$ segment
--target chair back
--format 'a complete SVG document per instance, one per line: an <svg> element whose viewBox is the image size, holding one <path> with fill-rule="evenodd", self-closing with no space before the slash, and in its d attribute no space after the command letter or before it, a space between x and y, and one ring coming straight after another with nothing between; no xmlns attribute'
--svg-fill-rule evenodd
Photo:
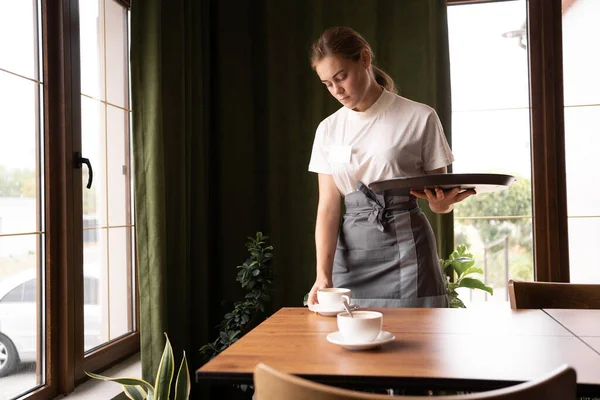
<svg viewBox="0 0 600 400"><path fill-rule="evenodd" d="M392 399L407 400L424 400L423 396L397 396L381 395L338 388L313 382L293 375L276 370L260 362L255 368L254 373L255 400L388 400ZM557 400L576 400L576 375L575 370L567 365L563 365L549 374L538 379L506 388L484 392L465 395L441 396L430 397L433 400L529 400L534 399Z"/></svg>
<svg viewBox="0 0 600 400"><path fill-rule="evenodd" d="M600 309L600 284L582 284L566 283L544 282L531 282L510 280L508 285L510 304L512 309L538 309L545 308L549 309L553 308L570 309Z"/></svg>

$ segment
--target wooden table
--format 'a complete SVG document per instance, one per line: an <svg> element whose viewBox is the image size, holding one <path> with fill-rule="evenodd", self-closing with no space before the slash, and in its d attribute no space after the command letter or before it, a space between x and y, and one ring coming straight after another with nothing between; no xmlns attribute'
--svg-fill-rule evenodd
<svg viewBox="0 0 600 400"><path fill-rule="evenodd" d="M593 349L600 355L600 310L584 309L544 309L543 311Z"/></svg>
<svg viewBox="0 0 600 400"><path fill-rule="evenodd" d="M396 340L377 349L362 351L349 351L326 341L327 334L337 330L336 318L315 314L304 308L282 308L223 352L196 371L196 382L251 383L253 370L257 363L262 362L280 370L321 382L340 386L393 388L414 387L437 389L486 390L511 385L542 376L566 362L577 370L578 390L581 395L600 395L600 354L543 310L511 310L507 308L489 309L376 309L384 314L383 329L395 334Z"/></svg>

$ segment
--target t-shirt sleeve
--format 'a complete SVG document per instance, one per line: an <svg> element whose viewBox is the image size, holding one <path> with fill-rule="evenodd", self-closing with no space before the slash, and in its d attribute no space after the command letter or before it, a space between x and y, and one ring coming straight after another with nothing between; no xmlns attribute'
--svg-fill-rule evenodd
<svg viewBox="0 0 600 400"><path fill-rule="evenodd" d="M323 120L319 125L316 132L308 169L311 172L327 174L332 174L330 165L328 161L328 151L325 144L327 132L326 129L326 124Z"/></svg>
<svg viewBox="0 0 600 400"><path fill-rule="evenodd" d="M442 125L436 112L432 109L430 114L427 119L423 140L422 155L423 167L424 171L429 171L444 167L450 164L454 161L454 157L445 136Z"/></svg>

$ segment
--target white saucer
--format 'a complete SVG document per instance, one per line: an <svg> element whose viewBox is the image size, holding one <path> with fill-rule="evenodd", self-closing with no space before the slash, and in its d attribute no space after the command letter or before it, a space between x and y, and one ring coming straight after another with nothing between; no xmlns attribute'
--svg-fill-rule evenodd
<svg viewBox="0 0 600 400"><path fill-rule="evenodd" d="M320 304L315 304L313 305L309 305L308 307L311 311L316 312L324 316L337 316L338 313L345 312L344 306L340 306L340 308L328 308L324 307ZM359 308L359 306L355 304L351 304L350 307L351 311L355 310Z"/></svg>
<svg viewBox="0 0 600 400"><path fill-rule="evenodd" d="M373 348L380 346L384 344L395 340L395 336L389 332L385 331L381 331L375 340L371 342L355 343L350 343L345 341L339 331L331 333L327 335L327 340L331 343L339 345L349 350L363 350Z"/></svg>

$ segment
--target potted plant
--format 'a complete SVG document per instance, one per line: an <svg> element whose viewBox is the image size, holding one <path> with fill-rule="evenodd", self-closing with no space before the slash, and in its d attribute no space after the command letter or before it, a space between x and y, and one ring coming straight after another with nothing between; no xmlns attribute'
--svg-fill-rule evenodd
<svg viewBox="0 0 600 400"><path fill-rule="evenodd" d="M210 359L223 351L256 325L257 316L265 311L265 305L271 298L273 271L271 264L273 257L273 246L268 244L268 236L263 236L262 232L257 232L254 238L250 236L246 246L250 255L241 266L237 266L238 272L236 279L240 283L242 288L247 290L244 300L235 302L231 311L225 314L223 319L219 325L219 335L215 340L201 347L200 351L206 359Z"/></svg>
<svg viewBox="0 0 600 400"><path fill-rule="evenodd" d="M447 259L440 259L440 263L446 282L449 299L449 304L451 308L466 308L465 304L458 297L457 288L462 287L477 290L483 290L493 295L493 288L485 284L479 277L484 274L482 269L474 266L475 262L472 254L468 253L465 245L460 245L451 253Z"/></svg>
<svg viewBox="0 0 600 400"><path fill-rule="evenodd" d="M170 395L171 385L174 372L174 358L172 349L167 335L165 332L166 342L165 347L162 355L154 385L151 384L141 379L124 377L116 378L112 378L97 374L86 372L86 374L92 378L107 381L112 381L120 384L128 398L135 400L168 400ZM191 388L187 360L184 352L182 361L179 368L176 379L174 400L188 400Z"/></svg>

